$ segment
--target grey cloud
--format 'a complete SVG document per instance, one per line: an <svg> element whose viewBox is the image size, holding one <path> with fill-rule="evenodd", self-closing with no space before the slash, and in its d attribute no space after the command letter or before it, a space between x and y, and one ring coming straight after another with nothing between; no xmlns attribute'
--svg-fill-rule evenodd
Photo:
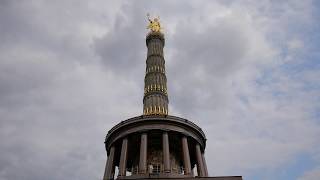
<svg viewBox="0 0 320 180"><path fill-rule="evenodd" d="M111 33L109 33L101 39L95 39L95 47L96 51L101 57L103 63L110 69L118 72L121 74L127 72L121 72L124 70L136 70L136 66L142 62L143 62L145 51L145 45L142 40L144 38L141 36L134 36L134 34L140 34L142 35L141 31L146 30L143 28L145 25L144 21L138 21L138 23L133 21L135 19L143 19L141 13L140 16L132 13L130 13L133 17L127 16L127 19L120 15L116 18L116 26ZM135 42L142 42L138 44Z"/></svg>
<svg viewBox="0 0 320 180"><path fill-rule="evenodd" d="M175 52L173 52L172 61L168 70L168 76L172 76L173 82L169 81L173 96L177 101L177 108L183 110L187 104L189 104L184 113L189 112L191 115L195 108L202 109L208 107L212 108L225 104L226 98L232 94L225 94L230 91L232 87L232 80L235 75L248 67L245 66L251 66L249 58L253 58L247 55L250 49L254 46L250 41L250 29L252 25L246 22L239 23L235 17L227 17L219 20L216 24L211 25L197 33L197 27L191 28L186 23L182 23L177 30L177 35L172 37L172 41L174 41ZM188 73L178 73L170 71L170 69L182 69ZM207 96L203 99L197 97L204 96L204 91ZM192 99L197 99L200 101L195 101ZM203 103L204 99L207 103Z"/></svg>
<svg viewBox="0 0 320 180"><path fill-rule="evenodd" d="M93 74L99 72L98 68L94 70L89 68L96 59L92 59L92 54L88 53L88 42L79 34L69 31L73 28L79 27L79 21L70 24L72 19L79 20L77 16L67 18L46 3L27 3L11 1L1 5L1 25L0 68L1 72L0 107L1 124L0 128L1 136L0 179L90 179L98 179L103 171L105 157L103 143L103 139L106 131L112 122L105 121L102 117L112 109L107 106L108 102L104 97L95 98L89 90L90 84L84 85L88 82L96 81L95 87L108 92L109 88L105 86L99 86L104 79L97 79L106 74L102 73L98 77ZM63 7L57 4L56 8L65 10L72 7ZM91 122L101 123L105 128L100 128L101 126ZM101 101L105 102L101 106L96 103ZM94 165L88 166L94 160ZM79 47L78 42L84 43ZM91 112L89 107L94 108ZM86 76L88 80L83 80ZM110 118L115 117L110 114Z"/></svg>
<svg viewBox="0 0 320 180"><path fill-rule="evenodd" d="M185 10L190 9L187 3L182 5L178 3L168 1L166 2L172 6L163 7L162 3L156 2L151 3L146 1L141 1L133 3L131 2L123 5L120 10L116 15L114 23L112 26L111 31L101 38L96 38L95 40L94 47L96 52L101 58L101 60L107 68L120 74L132 73L138 69L141 72L140 66L145 64L146 54L145 35L147 31L146 28L147 20L145 15L151 11L153 16L157 15L161 12L166 12L161 14L161 18L170 17L170 15L182 14ZM125 71L121 70L125 69Z"/></svg>
<svg viewBox="0 0 320 180"><path fill-rule="evenodd" d="M252 1L248 7L234 1L205 4L193 1L182 3L170 1L152 2L147 1L131 2L109 2L101 1L86 3L75 1L36 1L22 3L17 1L1 1L0 8L0 38L2 42L0 46L0 141L0 179L101 179L106 159L103 141L106 131L123 119L140 114L142 109L143 79L146 54L145 40L146 12L160 16L165 28L166 38L165 54L166 58L170 100L172 112L191 119L205 129L208 139L207 155L210 171L217 175L241 175L248 176L260 169L278 167L294 158L296 154L314 146L320 128L309 117L309 112L316 106L308 93L299 93L297 89L292 89L296 82L278 69L274 58L280 58L271 52L275 48L280 51L276 43L267 38L275 23L286 32L289 28L284 21L285 17L294 17L299 13L284 17L277 22L267 15L273 6L268 4L257 5ZM271 67L281 72L272 76L277 82L270 80L261 87L255 83L256 77L261 77L265 67ZM294 99L276 98L271 93L281 88ZM265 6L266 12L259 14L256 6ZM316 75L309 75L306 79L310 82L316 82ZM265 153L266 157L255 157L251 155ZM247 162L243 164L234 163L234 159ZM281 34L273 39L286 40ZM264 28L260 28L261 19L265 20ZM303 133L304 141L297 132ZM290 107L279 106L290 103ZM299 78L298 85L304 86ZM272 60L262 62L267 57ZM316 91L312 91L312 95L317 95ZM250 148L253 144L258 148Z"/></svg>

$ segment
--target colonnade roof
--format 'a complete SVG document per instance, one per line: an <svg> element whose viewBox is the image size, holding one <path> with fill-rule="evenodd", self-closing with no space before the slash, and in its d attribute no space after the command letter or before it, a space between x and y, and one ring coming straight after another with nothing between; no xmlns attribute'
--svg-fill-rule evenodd
<svg viewBox="0 0 320 180"><path fill-rule="evenodd" d="M124 136L134 132L147 131L155 129L172 131L176 131L176 127L178 132L185 133L185 135L192 137L198 141L205 150L206 137L202 129L194 123L187 119L175 116L167 115L141 115L122 121L109 130L107 134L105 139L106 147L108 146L117 139Z"/></svg>

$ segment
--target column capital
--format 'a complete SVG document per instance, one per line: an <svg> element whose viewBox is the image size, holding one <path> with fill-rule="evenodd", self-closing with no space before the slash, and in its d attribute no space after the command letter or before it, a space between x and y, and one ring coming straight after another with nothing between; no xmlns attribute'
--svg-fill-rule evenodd
<svg viewBox="0 0 320 180"><path fill-rule="evenodd" d="M170 129L163 128L161 129L163 132L167 132L167 133L171 131Z"/></svg>

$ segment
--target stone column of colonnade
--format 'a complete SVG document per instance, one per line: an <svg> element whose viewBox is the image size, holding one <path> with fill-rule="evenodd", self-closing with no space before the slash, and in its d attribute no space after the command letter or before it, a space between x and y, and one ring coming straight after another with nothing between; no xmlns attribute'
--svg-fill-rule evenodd
<svg viewBox="0 0 320 180"><path fill-rule="evenodd" d="M163 155L164 171L166 173L170 173L171 171L170 160L169 143L168 132L166 131L164 131L162 136L163 144Z"/></svg>
<svg viewBox="0 0 320 180"><path fill-rule="evenodd" d="M187 175L191 175L192 173L191 168L190 155L189 150L187 137L185 136L183 136L182 139L182 150L183 156L184 170L184 174Z"/></svg>
<svg viewBox="0 0 320 180"><path fill-rule="evenodd" d="M206 162L204 154L204 151L202 154L202 158L205 172L205 177L208 177L209 176Z"/></svg>
<svg viewBox="0 0 320 180"><path fill-rule="evenodd" d="M108 180L113 178L114 174L114 162L115 148L113 145L110 149L108 159L107 157L107 161L106 165L105 172L103 180Z"/></svg>
<svg viewBox="0 0 320 180"><path fill-rule="evenodd" d="M140 151L139 168L139 174L146 174L147 172L147 132L146 134L145 132L141 134Z"/></svg>
<svg viewBox="0 0 320 180"><path fill-rule="evenodd" d="M126 136L124 139L123 137L122 144L120 157L119 168L119 172L118 176L126 176L126 168L128 156L128 139Z"/></svg>
<svg viewBox="0 0 320 180"><path fill-rule="evenodd" d="M196 147L196 152L197 166L198 176L202 177L206 176L206 172L205 171L203 159L200 147L200 146L197 142Z"/></svg>

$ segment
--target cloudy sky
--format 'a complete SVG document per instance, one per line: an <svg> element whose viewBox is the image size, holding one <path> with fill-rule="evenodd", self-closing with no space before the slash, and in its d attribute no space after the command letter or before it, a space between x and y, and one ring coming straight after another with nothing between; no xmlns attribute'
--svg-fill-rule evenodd
<svg viewBox="0 0 320 180"><path fill-rule="evenodd" d="M245 180L318 180L320 176L320 47L320 6L319 2L308 0L275 1L271 0L164 1L124 1L92 0L88 1L70 0L0 0L0 180L76 180L101 179L104 172L106 154L103 143L107 131L120 121L142 114L143 83L146 55L145 39L147 22L145 14L159 15L164 28L166 40L165 54L170 102L170 114L188 118L203 128L208 138L206 156L210 176L233 175L242 175Z"/></svg>

